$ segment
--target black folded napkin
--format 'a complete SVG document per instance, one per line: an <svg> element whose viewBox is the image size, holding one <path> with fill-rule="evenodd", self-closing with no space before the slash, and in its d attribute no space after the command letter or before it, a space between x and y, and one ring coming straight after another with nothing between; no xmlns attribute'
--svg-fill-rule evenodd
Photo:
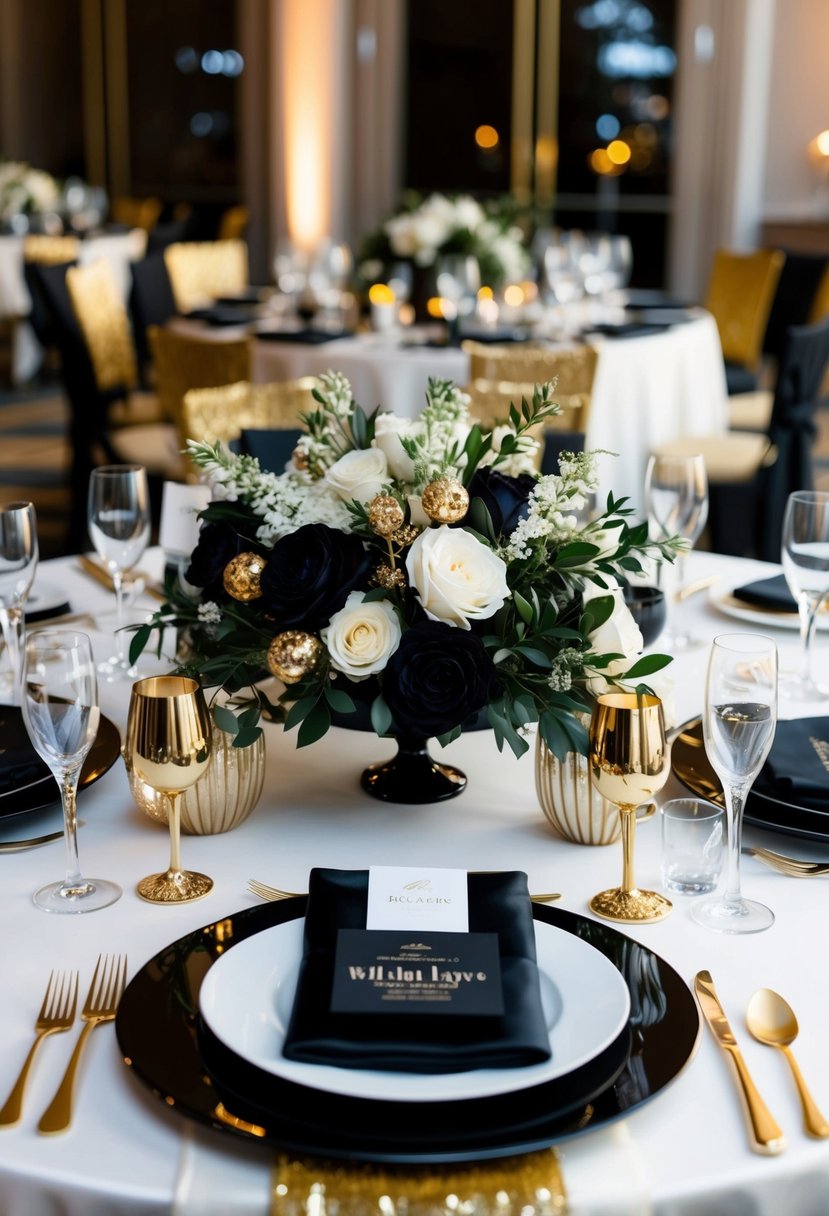
<svg viewBox="0 0 829 1216"><path fill-rule="evenodd" d="M611 338L629 338L665 332L671 326L672 322L650 323L632 321L616 324L611 323L591 325L584 331L589 334L596 334Z"/></svg>
<svg viewBox="0 0 829 1216"><path fill-rule="evenodd" d="M756 581L733 590L732 594L734 598L753 606L791 613L797 612L797 604L790 592L784 574Z"/></svg>
<svg viewBox="0 0 829 1216"><path fill-rule="evenodd" d="M234 306L258 304L271 293L271 288L252 286L240 292L216 297L214 303L220 306Z"/></svg>
<svg viewBox="0 0 829 1216"><path fill-rule="evenodd" d="M368 893L368 871L312 870L310 877L303 955L292 1014L282 1053L291 1060L342 1067L426 1073L450 1073L490 1067L512 1068L538 1063L550 1058L549 1038L540 998L532 912L525 875L517 872L467 875L470 933L495 933L498 937L504 1011L502 1016L332 1013L330 1007L338 929L365 929Z"/></svg>
<svg viewBox="0 0 829 1216"><path fill-rule="evenodd" d="M774 741L768 758L753 787L754 792L808 809L829 812L829 716L817 716L808 718L778 722Z"/></svg>
<svg viewBox="0 0 829 1216"><path fill-rule="evenodd" d="M338 340L352 336L352 331L331 332L310 329L292 330L261 329L257 331L256 338L260 340L286 342L292 342L316 345Z"/></svg>
<svg viewBox="0 0 829 1216"><path fill-rule="evenodd" d="M464 340L471 340L481 344L505 344L523 342L528 341L528 330L523 327L506 327L494 329L468 326L461 326L460 331L460 337Z"/></svg>
<svg viewBox="0 0 829 1216"><path fill-rule="evenodd" d="M2 753L0 757L0 797L12 794L36 781L41 781L51 776L50 770L35 750L30 740L19 708L0 704L0 734Z"/></svg>
<svg viewBox="0 0 829 1216"><path fill-rule="evenodd" d="M687 310L693 306L687 300L679 299L659 290L631 289L627 293L627 299L625 305L625 309L647 309L645 308Z"/></svg>

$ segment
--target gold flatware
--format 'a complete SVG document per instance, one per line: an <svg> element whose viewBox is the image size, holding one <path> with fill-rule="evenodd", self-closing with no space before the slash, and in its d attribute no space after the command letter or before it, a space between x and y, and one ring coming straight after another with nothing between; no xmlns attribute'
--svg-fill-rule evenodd
<svg viewBox="0 0 829 1216"><path fill-rule="evenodd" d="M64 837L64 830L60 829L37 837L12 841L0 842L0 853L22 851L37 847ZM86 821L78 819L75 824L78 828L82 827Z"/></svg>
<svg viewBox="0 0 829 1216"><path fill-rule="evenodd" d="M743 846L741 852L762 862L776 871L787 876L809 878L829 875L829 863L824 863L792 858L767 849L749 846Z"/></svg>
<svg viewBox="0 0 829 1216"><path fill-rule="evenodd" d="M749 1128L750 1145L754 1152L766 1155L777 1155L786 1148L785 1136L763 1101L748 1071L714 986L710 972L702 970L695 976L694 989L705 1019L717 1042L732 1062L739 1085Z"/></svg>
<svg viewBox="0 0 829 1216"><path fill-rule="evenodd" d="M77 560L82 571L91 577L101 585L109 590L114 592L114 585L110 573L96 561L84 554L79 554ZM125 591L134 583L140 581L144 583L143 593L162 601L166 599L164 593L157 588L148 583L146 574L139 571L131 572L130 578L124 580Z"/></svg>
<svg viewBox="0 0 829 1216"><path fill-rule="evenodd" d="M100 956L98 959L81 1016L85 1023L77 1042L62 1080L49 1106L38 1123L38 1131L42 1134L52 1134L65 1130L71 1123L74 1085L78 1065L83 1047L91 1031L100 1023L115 1020L118 1003L126 985L126 956Z"/></svg>
<svg viewBox="0 0 829 1216"><path fill-rule="evenodd" d="M74 1021L77 1002L78 972L53 972L50 976L43 1002L36 1021L36 1036L22 1067L19 1075L0 1113L0 1126L13 1126L20 1118L25 1087L29 1071L37 1049L41 1041L51 1034L68 1031Z"/></svg>
<svg viewBox="0 0 829 1216"><path fill-rule="evenodd" d="M676 592L675 597L676 602L680 603L697 594L715 585L719 580L720 575L714 575L699 579L687 584Z"/></svg>
<svg viewBox="0 0 829 1216"><path fill-rule="evenodd" d="M277 901L282 899L298 897L301 893L286 891L252 879L248 884L249 890L267 901ZM561 898L561 893L540 893L530 895L531 901L540 903L553 902Z"/></svg>
<svg viewBox="0 0 829 1216"><path fill-rule="evenodd" d="M775 1047L785 1056L791 1069L801 1102L805 1129L808 1134L816 1138L829 1138L829 1125L817 1106L806 1085L791 1049L791 1045L797 1037L799 1028L794 1012L784 998L772 990L765 988L754 993L747 1008L746 1021L749 1032L761 1043Z"/></svg>

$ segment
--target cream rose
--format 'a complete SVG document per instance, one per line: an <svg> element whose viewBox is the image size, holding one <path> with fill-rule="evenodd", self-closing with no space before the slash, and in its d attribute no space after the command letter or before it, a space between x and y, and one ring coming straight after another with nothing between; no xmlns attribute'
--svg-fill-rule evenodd
<svg viewBox="0 0 829 1216"><path fill-rule="evenodd" d="M466 629L470 629L470 620L488 619L501 607L510 594L507 584L505 563L484 544L463 530L443 526L423 531L412 544L406 563L410 583L416 590L427 616Z"/></svg>
<svg viewBox="0 0 829 1216"><path fill-rule="evenodd" d="M328 626L321 631L321 637L328 650L332 668L356 682L361 681L383 670L400 643L401 629L396 613L388 602L381 600L365 603L362 592L356 591L350 593L343 608L333 615Z"/></svg>
<svg viewBox="0 0 829 1216"><path fill-rule="evenodd" d="M389 471L393 477L405 482L414 482L414 464L403 448L400 437L414 437L420 428L417 420L397 417L389 413L381 413L376 416L374 438L375 446L385 454Z"/></svg>
<svg viewBox="0 0 829 1216"><path fill-rule="evenodd" d="M592 649L597 654L619 653L625 657L611 661L600 676L592 677L588 682L589 690L597 696L609 691L610 686L605 676L614 677L622 674L644 647L642 634L623 598L623 591L619 587L605 589L589 581L583 591L583 603L588 603L590 599L605 595L612 594L615 602L611 616L600 626L587 635Z"/></svg>
<svg viewBox="0 0 829 1216"><path fill-rule="evenodd" d="M340 498L346 501L355 500L362 503L367 503L379 493L384 485L389 482L389 471L385 454L378 447L348 452L333 464L325 473L325 480L334 490Z"/></svg>

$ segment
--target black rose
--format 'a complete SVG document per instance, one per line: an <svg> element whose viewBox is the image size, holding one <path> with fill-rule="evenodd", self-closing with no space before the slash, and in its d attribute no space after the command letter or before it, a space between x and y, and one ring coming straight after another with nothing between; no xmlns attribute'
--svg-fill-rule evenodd
<svg viewBox="0 0 829 1216"><path fill-rule="evenodd" d="M366 580L370 564L368 554L359 538L321 524L308 524L284 537L275 544L269 556L261 580L264 606L280 629L299 628L311 632L317 631L328 623L332 615L342 607L350 593Z"/></svg>
<svg viewBox="0 0 829 1216"><path fill-rule="evenodd" d="M479 498L486 507L492 519L496 535L508 536L527 514L529 496L538 479L528 473L515 477L506 475L492 467L486 466L475 471L468 488L471 499Z"/></svg>
<svg viewBox="0 0 829 1216"><path fill-rule="evenodd" d="M497 686L496 669L480 638L474 634L442 622L426 621L405 630L398 648L389 660L382 679L383 695L397 729L425 737L442 734L459 725L482 708L495 693Z"/></svg>
<svg viewBox="0 0 829 1216"><path fill-rule="evenodd" d="M212 601L225 596L222 579L225 566L237 554L251 549L251 544L228 523L221 521L202 524L197 544L191 555L190 564L183 578L191 585L205 590L204 598Z"/></svg>

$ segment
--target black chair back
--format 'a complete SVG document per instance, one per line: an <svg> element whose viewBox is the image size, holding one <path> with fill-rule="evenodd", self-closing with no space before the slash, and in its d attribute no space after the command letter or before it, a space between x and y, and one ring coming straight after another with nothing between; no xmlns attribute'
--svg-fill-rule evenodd
<svg viewBox="0 0 829 1216"><path fill-rule="evenodd" d="M147 334L149 326L162 326L177 313L169 276L162 252L156 252L131 265L132 283L129 303L138 360L143 369L151 359Z"/></svg>
<svg viewBox="0 0 829 1216"><path fill-rule="evenodd" d="M763 352L776 358L781 358L786 343L789 329L793 326L806 325L819 284L829 261L825 254L807 253L785 250L786 260L782 269L770 312L763 344Z"/></svg>
<svg viewBox="0 0 829 1216"><path fill-rule="evenodd" d="M544 435L541 468L542 475L559 474L559 456L565 452L579 453L584 451L585 441L585 433L578 431L557 430L552 428L546 431Z"/></svg>
<svg viewBox="0 0 829 1216"><path fill-rule="evenodd" d="M254 457L258 460L262 470L279 474L283 472L303 432L299 429L268 429L248 428L242 430L238 442L238 453Z"/></svg>

